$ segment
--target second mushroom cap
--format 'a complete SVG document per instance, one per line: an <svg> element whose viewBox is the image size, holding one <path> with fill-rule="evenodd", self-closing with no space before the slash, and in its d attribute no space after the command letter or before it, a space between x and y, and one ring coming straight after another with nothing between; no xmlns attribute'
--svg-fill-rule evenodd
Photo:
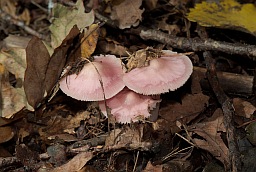
<svg viewBox="0 0 256 172"><path fill-rule="evenodd" d="M192 63L188 57L184 55L173 52L169 50L162 50L161 56L150 61L148 66L136 68L127 73L125 73L123 79L126 86L130 89L138 93L145 95L154 95L164 93L169 91L173 91L182 86L188 79L193 71L193 67Z"/></svg>
<svg viewBox="0 0 256 172"><path fill-rule="evenodd" d="M75 74L69 75L65 77L59 82L60 88L63 92L69 96L78 100L89 101L99 101L104 100L104 93L107 100L112 97L122 90L125 86L122 79L123 73L122 65L121 64L121 60L117 58L113 55L102 55L100 56L94 56L94 62L86 63L83 68L79 73L80 74ZM103 91L101 83L103 84L104 92Z"/></svg>

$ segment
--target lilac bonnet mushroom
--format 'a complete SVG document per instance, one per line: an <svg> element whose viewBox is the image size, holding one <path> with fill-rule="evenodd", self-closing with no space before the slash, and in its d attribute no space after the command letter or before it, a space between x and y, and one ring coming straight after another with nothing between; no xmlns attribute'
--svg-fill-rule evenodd
<svg viewBox="0 0 256 172"><path fill-rule="evenodd" d="M124 88L125 86L122 79L123 75L123 70L121 60L117 58L113 55L101 55L94 57L94 61L90 63L86 63L81 71L77 74L69 75L61 79L60 83L60 88L64 93L73 98L78 100L87 101L99 101L104 100L104 96L102 87L100 81L102 78L103 89L104 87L105 98L108 99L114 96Z"/></svg>
<svg viewBox="0 0 256 172"><path fill-rule="evenodd" d="M157 107L157 103L158 103L162 100L155 100L153 99L149 96L142 95L134 92L126 88L123 89L123 90L116 95L110 99L106 100L106 104L110 110L111 114L115 117L116 122L123 123L129 123L138 121L150 117L151 114L150 111ZM107 117L107 113L104 100L99 102L99 106L100 108L102 113Z"/></svg>
<svg viewBox="0 0 256 172"><path fill-rule="evenodd" d="M193 70L193 66L191 61L187 56L173 52L169 50L162 50L162 54L159 58L155 58L149 61L149 65L144 67L136 68L124 74L123 79L124 82L127 87L137 93L145 95L155 95L168 92L173 91L182 86L189 78Z"/></svg>

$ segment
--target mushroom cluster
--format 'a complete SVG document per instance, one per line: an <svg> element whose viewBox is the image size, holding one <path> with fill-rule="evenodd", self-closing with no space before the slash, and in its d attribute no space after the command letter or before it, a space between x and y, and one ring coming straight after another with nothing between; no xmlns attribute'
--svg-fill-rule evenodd
<svg viewBox="0 0 256 172"><path fill-rule="evenodd" d="M153 49L144 49L138 51L129 57L125 68L120 59L113 55L105 55L95 56L93 62L85 64L82 70L77 74L68 75L60 80L60 89L69 96L78 100L89 101L98 101L102 112L107 118L107 111L105 105L109 108L111 113L115 118L116 122L125 123L135 122L150 117L152 111L161 100L155 96L166 92L175 90L183 85L191 75L193 68L191 61L187 56L168 50L163 50L159 52Z"/></svg>

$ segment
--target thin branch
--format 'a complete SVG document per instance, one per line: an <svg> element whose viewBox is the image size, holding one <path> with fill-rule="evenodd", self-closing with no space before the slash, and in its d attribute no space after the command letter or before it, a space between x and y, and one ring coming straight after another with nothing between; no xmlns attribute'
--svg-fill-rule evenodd
<svg viewBox="0 0 256 172"><path fill-rule="evenodd" d="M218 81L217 76L215 65L215 61L211 56L211 54L207 51L202 54L204 55L207 68L208 69L206 74L213 91L216 97L222 108L222 109L224 116L224 123L227 133L227 138L229 150L229 158L230 164L226 167L228 168L227 170L231 169L234 172L241 171L241 162L239 149L237 141L237 135L235 127L233 118L234 118L235 111L232 103L229 97L228 97L220 86Z"/></svg>
<svg viewBox="0 0 256 172"><path fill-rule="evenodd" d="M150 30L142 30L139 32L137 31L142 39L144 39L148 40L148 39L157 41L162 43L167 44L175 48L181 49L187 51L210 51L208 50L214 51L218 51L230 54L246 55L250 59L256 61L256 46L254 45L247 45L235 43L232 43L217 41L211 39L207 39L203 40L199 38L193 38L175 37L167 34L163 32L157 30L153 30L149 29Z"/></svg>
<svg viewBox="0 0 256 172"><path fill-rule="evenodd" d="M236 43L232 43L217 41L210 39L190 38L172 36L163 32L158 30L148 29L142 26L139 26L138 28L125 31L127 33L132 33L138 35L143 39L146 40L152 40L160 42L169 45L174 48L181 49L185 51L217 51L226 53L231 54L244 55L248 57L250 59L256 61L256 45L249 45ZM118 28L115 22L95 11L95 15L97 19L104 22L109 26L114 28Z"/></svg>
<svg viewBox="0 0 256 172"><path fill-rule="evenodd" d="M36 36L41 39L44 39L45 41L46 37L44 35L39 33L28 26L22 21L18 20L14 18L10 15L8 14L4 11L0 9L0 17L5 20L13 24L22 28L23 29L28 33L32 35Z"/></svg>

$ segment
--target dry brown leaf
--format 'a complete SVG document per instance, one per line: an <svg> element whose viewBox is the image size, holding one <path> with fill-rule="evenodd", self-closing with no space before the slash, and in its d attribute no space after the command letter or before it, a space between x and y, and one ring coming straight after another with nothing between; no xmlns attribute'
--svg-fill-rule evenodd
<svg viewBox="0 0 256 172"><path fill-rule="evenodd" d="M16 145L15 150L15 154L18 160L25 166L31 169L35 169L38 164L37 163L38 159L39 161L39 157L38 152L35 151L30 149L24 144L18 144L20 145Z"/></svg>
<svg viewBox="0 0 256 172"><path fill-rule="evenodd" d="M163 31L167 31L169 35L173 35L176 36L179 32L180 34L180 29L177 25L173 24L174 25L170 24L169 24L165 21L169 18L166 17L159 21L157 21L157 25L158 29L162 30Z"/></svg>
<svg viewBox="0 0 256 172"><path fill-rule="evenodd" d="M254 122L250 123L250 124L246 126L245 130L246 130L248 140L254 145L256 145L256 122Z"/></svg>
<svg viewBox="0 0 256 172"><path fill-rule="evenodd" d="M89 118L89 114L91 114L87 111L83 111L83 112L78 113L74 116L72 116L70 115L64 118L65 117L58 116L52 117L47 123L48 126L46 127L41 128L40 132L39 132L41 136L47 137L48 139L52 139L54 135L55 136L65 133L74 134L75 132L75 128L79 127L81 121L86 119Z"/></svg>
<svg viewBox="0 0 256 172"><path fill-rule="evenodd" d="M147 142L142 142L143 132L144 128L141 124L141 126L133 128L127 127L129 126L122 128L124 129L118 129L112 130L108 137L106 138L105 147L107 149L118 149L122 148L139 149L148 150L152 145L151 143Z"/></svg>
<svg viewBox="0 0 256 172"><path fill-rule="evenodd" d="M160 116L170 122L174 122L178 120L179 121L185 124L189 122L197 116L200 112L204 110L205 107L208 103L209 97L200 93L199 94L191 95L189 94L185 96L182 100L182 104L181 104L177 102L168 104L167 106L160 108Z"/></svg>
<svg viewBox="0 0 256 172"><path fill-rule="evenodd" d="M93 153L91 152L82 152L75 156L75 157L65 164L50 171L51 172L62 172L66 171L69 172L73 172L81 170L86 163L93 158Z"/></svg>
<svg viewBox="0 0 256 172"><path fill-rule="evenodd" d="M112 20L117 20L119 24L119 28L122 29L129 28L132 26L136 27L137 25L138 27L139 23L142 19L142 14L144 11L144 9L141 10L140 7L142 4L142 0L124 0L123 2L113 7L111 14L111 16L110 16Z"/></svg>
<svg viewBox="0 0 256 172"><path fill-rule="evenodd" d="M254 106L249 102L243 100L239 98L234 98L233 100L233 104L235 109L236 115L241 116L247 118L251 118L254 113L256 109L256 107Z"/></svg>
<svg viewBox="0 0 256 172"><path fill-rule="evenodd" d="M70 31L63 41L62 41L60 46L55 49L54 52L51 57L47 67L45 82L45 88L48 95L50 94L53 88L56 84L57 83L65 65L66 64L70 62L76 61L76 58L79 56L66 57L68 51L72 45L73 43L74 38L75 38L79 35L80 31L79 30L75 25Z"/></svg>
<svg viewBox="0 0 256 172"><path fill-rule="evenodd" d="M5 127L0 127L0 143L3 143L8 141L13 138L14 134L14 133L11 127L7 126Z"/></svg>
<svg viewBox="0 0 256 172"><path fill-rule="evenodd" d="M5 38L2 43L3 43L3 47L6 48L20 48L24 50L25 53L25 49L27 45L31 38L23 36L13 35L9 34L11 35L7 35L9 36Z"/></svg>
<svg viewBox="0 0 256 172"><path fill-rule="evenodd" d="M99 25L97 24L92 24L89 28L84 34L83 38L81 40L81 57L84 58L89 58L95 50L97 43L99 35L99 30L100 32Z"/></svg>
<svg viewBox="0 0 256 172"><path fill-rule="evenodd" d="M127 51L126 53L127 49L125 47L118 43L114 41L108 40L107 41L103 40L104 41L99 41L97 46L98 46L101 52L104 53L116 55L123 56L127 56Z"/></svg>
<svg viewBox="0 0 256 172"><path fill-rule="evenodd" d="M6 69L6 70L15 75L16 80L22 82L18 84L20 88L23 84L24 76L26 65L26 53L24 48L8 48L10 49L2 50L1 49L0 56L0 63L2 63Z"/></svg>
<svg viewBox="0 0 256 172"><path fill-rule="evenodd" d="M56 166L60 166L64 164L67 160L67 154L66 147L63 145L59 143L55 143L57 144L49 145L51 146L47 147L47 154L49 155L50 159L48 160L50 163L55 165Z"/></svg>
<svg viewBox="0 0 256 172"><path fill-rule="evenodd" d="M1 0L0 3L0 9L4 11L6 13L13 17L15 19L25 22L26 25L29 25L30 21L30 14L28 9L24 9L22 13L18 15L17 14L17 5L16 7L15 2L14 0L10 0L6 1L7 0Z"/></svg>
<svg viewBox="0 0 256 172"><path fill-rule="evenodd" d="M25 94L23 87L23 83L26 64L26 56L25 49L21 48L8 48L10 49L2 50L0 53L0 63L3 68L2 69L6 72L0 72L2 75L2 82L1 89L0 89L2 93L2 102L3 100L2 106L0 109L0 116L6 118L10 118L24 107L27 106L27 102ZM12 86L9 82L9 72L15 75L15 82L16 80L15 86Z"/></svg>
<svg viewBox="0 0 256 172"><path fill-rule="evenodd" d="M77 172L101 172L99 170L95 170L97 169L93 166L91 165L85 165L82 169Z"/></svg>
<svg viewBox="0 0 256 172"><path fill-rule="evenodd" d="M30 134L29 130L28 132L26 128L20 128L18 132L19 139L22 143L23 141L23 139L28 136L30 135Z"/></svg>
<svg viewBox="0 0 256 172"><path fill-rule="evenodd" d="M14 88L9 82L9 72L7 71L6 70L3 65L2 66L0 62L1 71L0 75L1 83L0 81L1 87L1 91L1 109L0 107L1 113L1 117L8 118L10 118L16 113L22 109L26 106L26 101L25 94L23 88Z"/></svg>
<svg viewBox="0 0 256 172"><path fill-rule="evenodd" d="M49 60L50 60L50 54L49 54L47 49L44 44L39 38L35 37L33 37L29 42L27 47L26 50L26 55L27 67L25 73L24 83L24 87L27 99L29 104L35 109L42 100L46 95L45 87L45 83L44 83L46 76L46 72Z"/></svg>
<svg viewBox="0 0 256 172"><path fill-rule="evenodd" d="M162 172L163 171L162 168L163 168L162 165L159 165L153 166L151 162L149 161L147 164L147 165L143 171L141 172Z"/></svg>
<svg viewBox="0 0 256 172"><path fill-rule="evenodd" d="M144 2L146 7L147 7L148 10L154 10L156 8L158 1L159 0L148 0Z"/></svg>
<svg viewBox="0 0 256 172"><path fill-rule="evenodd" d="M200 84L200 80L201 82L202 78L205 78L205 72L202 72L197 70L193 70L193 72L191 76L191 82L192 80L191 85L191 93L193 94L202 93L202 89Z"/></svg>
<svg viewBox="0 0 256 172"><path fill-rule="evenodd" d="M56 84L67 61L67 52L72 44L75 37L79 35L79 31L77 27L73 27L67 36L62 42L60 46L54 50L54 52L50 58L50 56L48 51L45 45L40 39L35 37L30 40L26 49L26 55L27 67L25 72L24 87L27 99L29 104L35 109L42 101L45 97L49 96L51 92Z"/></svg>
<svg viewBox="0 0 256 172"><path fill-rule="evenodd" d="M4 146L0 146L0 155L1 159L3 157L9 157L14 156L6 149L9 149L5 147L7 146L2 147Z"/></svg>
<svg viewBox="0 0 256 172"><path fill-rule="evenodd" d="M204 140L195 138L193 140L194 142L198 147L203 149L209 151L212 155L223 163L229 162L228 161L228 149L221 137L221 133L219 132L226 132L225 127L223 121L223 114L221 109L217 109L214 113L212 117L209 118L206 122L196 123L190 131L191 131L199 135L204 138Z"/></svg>

